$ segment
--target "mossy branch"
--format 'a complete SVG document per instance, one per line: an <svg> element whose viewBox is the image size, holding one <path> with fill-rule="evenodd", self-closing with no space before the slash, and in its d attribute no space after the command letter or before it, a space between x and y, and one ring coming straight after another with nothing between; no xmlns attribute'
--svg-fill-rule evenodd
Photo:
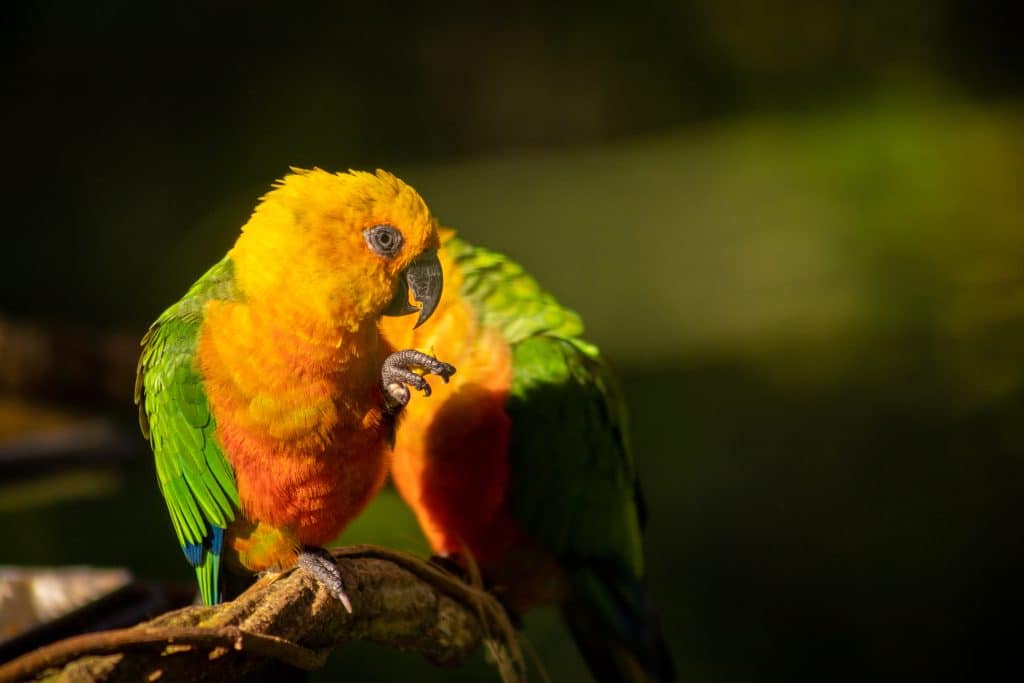
<svg viewBox="0 0 1024 683"><path fill-rule="evenodd" d="M41 648L0 666L0 682L32 680L63 681L224 681L252 675L266 667L280 664L307 670L322 666L331 649L355 640L369 640L392 648L417 652L438 666L454 666L462 662L484 642L488 643L503 680L517 682L525 679L525 670L515 631L500 604L491 595L412 555L374 546L351 546L333 549L354 610L349 615L340 602L305 572L299 571L262 579L233 601L213 607L194 606L167 613L133 628L79 635Z"/></svg>

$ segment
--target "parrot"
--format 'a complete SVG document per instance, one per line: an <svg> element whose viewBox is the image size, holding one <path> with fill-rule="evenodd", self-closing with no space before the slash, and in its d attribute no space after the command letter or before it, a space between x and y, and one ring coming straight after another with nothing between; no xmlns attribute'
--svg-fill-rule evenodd
<svg viewBox="0 0 1024 683"><path fill-rule="evenodd" d="M519 264L498 253L468 243L444 227L439 255L447 284L430 326L413 330L384 319L380 328L391 345L428 349L459 367L459 374L435 392L430 401L410 404L397 430L391 476L400 495L411 508L439 562L467 576L481 575L487 587L517 616L536 606L557 604L593 675L600 681L673 681L673 665L644 583L643 530L646 512L627 431L627 413L614 377L598 348L584 339L580 316L556 302Z"/></svg>
<svg viewBox="0 0 1024 683"><path fill-rule="evenodd" d="M417 327L432 317L443 290L443 275L437 256L439 226L417 191L390 173L293 168L261 197L229 252L194 283L184 296L160 315L142 339L134 390L142 432L153 450L158 483L185 559L194 568L203 604L212 605L222 601L221 564L242 576L283 571L297 565L306 569L351 611L337 565L322 547L355 518L385 482L396 420L410 399L409 386L430 395L426 374L448 380L455 367L412 349L395 350L380 336L379 318L418 312Z"/></svg>

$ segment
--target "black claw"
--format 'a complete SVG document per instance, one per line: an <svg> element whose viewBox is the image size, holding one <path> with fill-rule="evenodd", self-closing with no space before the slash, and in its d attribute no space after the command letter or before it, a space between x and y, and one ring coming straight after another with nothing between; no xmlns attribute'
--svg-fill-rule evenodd
<svg viewBox="0 0 1024 683"><path fill-rule="evenodd" d="M385 381L389 381L389 383L407 384L421 391L429 392L429 384L421 375L406 369L397 368L385 376Z"/></svg>
<svg viewBox="0 0 1024 683"><path fill-rule="evenodd" d="M436 375L441 377L444 383L448 383L450 378L456 371L455 367L447 363L438 361L438 367L431 372Z"/></svg>
<svg viewBox="0 0 1024 683"><path fill-rule="evenodd" d="M321 583L336 597L340 600L347 611L352 614L351 603L345 591L340 571L334 558L324 548L306 547L298 556L297 565L308 572Z"/></svg>
<svg viewBox="0 0 1024 683"><path fill-rule="evenodd" d="M429 384L422 376L410 371L407 378L407 383L429 395L430 388Z"/></svg>

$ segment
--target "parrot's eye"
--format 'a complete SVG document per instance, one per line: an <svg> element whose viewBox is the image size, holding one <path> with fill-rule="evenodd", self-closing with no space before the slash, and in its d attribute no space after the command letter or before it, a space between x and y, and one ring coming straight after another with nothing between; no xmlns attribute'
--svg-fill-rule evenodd
<svg viewBox="0 0 1024 683"><path fill-rule="evenodd" d="M364 231L364 236L368 245L373 252L381 256L390 257L395 255L400 249L403 243L403 238L401 233L393 226L384 224L369 228Z"/></svg>

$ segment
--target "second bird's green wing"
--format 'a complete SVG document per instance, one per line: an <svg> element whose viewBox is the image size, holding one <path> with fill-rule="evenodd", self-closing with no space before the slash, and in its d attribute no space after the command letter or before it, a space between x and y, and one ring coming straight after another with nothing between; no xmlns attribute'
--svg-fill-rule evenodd
<svg viewBox="0 0 1024 683"><path fill-rule="evenodd" d="M472 302L485 326L497 327L511 346L513 378L506 405L511 424L508 456L511 472L508 504L515 519L525 533L557 557L569 578L570 592L562 606L568 625L596 678L603 681L648 680L671 681L674 675L670 656L644 585L643 531L645 510L627 431L627 414L616 381L596 347L581 339L583 327L577 314L561 306L515 263L500 255L453 239L447 244L464 279L461 294Z"/></svg>
<svg viewBox="0 0 1024 683"><path fill-rule="evenodd" d="M231 263L226 257L206 273L189 291L184 298L162 314L145 335L136 377L135 400L139 407L140 427L152 445L160 488L165 499L178 540L190 564L195 568L203 600L207 605L219 602L219 569L224 530L234 517L239 505L234 473L215 437L216 425L196 362L197 343L205 304L212 299L231 299L237 297Z"/></svg>
<svg viewBox="0 0 1024 683"><path fill-rule="evenodd" d="M584 352L572 341L543 335L528 338L512 346L513 380L507 404L511 425L509 452L511 471L510 505L517 522L533 538L557 555L569 570L576 566L605 566L618 573L638 578L643 574L641 503L635 467L626 436L625 414L613 376L602 359Z"/></svg>
<svg viewBox="0 0 1024 683"><path fill-rule="evenodd" d="M511 419L509 454L511 477L509 503L514 516L524 531L568 565L607 565L636 578L643 574L641 519L642 507L635 468L626 433L626 413L614 379L596 347L582 340L583 326L577 314L562 306L513 260L454 238L445 243L462 278L461 294L476 308L483 325L499 329L511 347L513 379L506 408Z"/></svg>

